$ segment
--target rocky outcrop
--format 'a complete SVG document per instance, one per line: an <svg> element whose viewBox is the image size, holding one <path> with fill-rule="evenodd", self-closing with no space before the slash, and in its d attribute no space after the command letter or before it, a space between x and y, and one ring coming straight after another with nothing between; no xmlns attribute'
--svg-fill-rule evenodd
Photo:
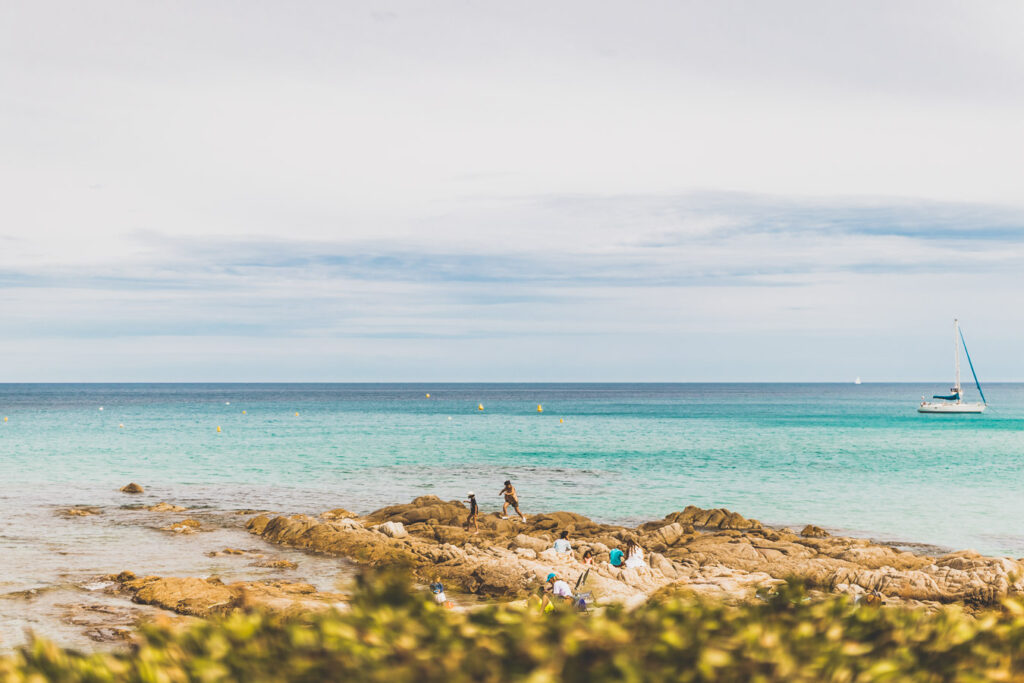
<svg viewBox="0 0 1024 683"><path fill-rule="evenodd" d="M467 510L458 503L448 503L432 497L423 497L425 515L415 514L409 506L392 506L369 515L363 520L322 521L308 516L274 517L259 516L249 520L248 530L271 542L317 552L344 556L369 567L403 565L425 582L440 580L451 589L506 599L523 597L539 589L548 573L554 571L573 583L586 571L590 571L584 590L595 592L605 600L634 604L643 601L649 593L670 582L690 579L701 589L726 594L748 591L751 586L777 583L770 575L723 571L692 565L679 565L662 555L652 555L652 566L635 569L614 568L600 560L589 566L578 562L585 548L606 559L610 545L622 545L622 539L638 536L619 528L597 524L582 516L565 512L537 515L524 524L496 524L504 521L488 515L481 518L481 533L473 536L460 527ZM577 545L576 559L559 558L552 548L554 532L568 528ZM458 523L459 527L441 523L442 519Z"/></svg>
<svg viewBox="0 0 1024 683"><path fill-rule="evenodd" d="M319 593L310 584L276 581L258 582L240 582L224 584L215 578L206 579L193 577L166 577L150 576L137 578L128 571L110 579L117 582L119 590L131 596L134 601L143 604L153 605L185 615L204 617L225 613L239 607L257 607L285 611L303 611L336 607L342 604L344 596L336 593Z"/></svg>
<svg viewBox="0 0 1024 683"><path fill-rule="evenodd" d="M1024 592L1024 564L1010 559L984 557L970 551L937 557L915 555L862 539L834 537L811 524L799 534L787 529L775 530L726 509L705 510L692 506L634 528L600 524L569 511L532 515L527 522L500 519L497 514L481 515L478 535L462 528L468 510L461 503L424 495L409 504L385 507L361 519L257 516L248 521L248 529L268 541L312 551L347 557L362 566L406 566L425 582L439 579L453 589L502 598L521 597L535 591L551 570L574 582L588 567L579 563L584 551L590 550L595 557L586 587L604 600L633 604L672 584L691 592L738 598L795 576L823 590L884 597L888 602L991 604L1007 593ZM646 549L649 567L621 569L608 566L609 549L624 546L632 539ZM575 555L567 559L554 552L552 542L563 531L568 531Z"/></svg>
<svg viewBox="0 0 1024 683"><path fill-rule="evenodd" d="M136 483L132 482L120 488L120 492L128 494L140 494L144 492L144 488L140 485Z"/></svg>

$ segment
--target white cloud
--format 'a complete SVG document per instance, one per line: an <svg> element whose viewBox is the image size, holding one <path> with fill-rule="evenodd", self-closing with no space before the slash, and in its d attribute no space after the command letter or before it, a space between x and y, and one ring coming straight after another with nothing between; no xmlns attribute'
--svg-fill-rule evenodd
<svg viewBox="0 0 1024 683"><path fill-rule="evenodd" d="M976 317L993 338L1024 330L988 293L1014 291L1021 258L1019 179L1024 173L1024 56L1018 47L1024 12L1020 4L755 2L533 3L515 5L311 3L298 10L282 3L93 4L19 1L0 6L0 283L5 297L6 346L30 380L69 377L78 358L121 379L210 372L203 353L231 358L218 378L245 379L284 357L275 349L303 349L279 371L339 378L410 378L421 361L452 378L604 378L625 349L642 348L650 360L620 369L622 379L782 378L804 371L798 358L769 367L736 363L744 340L760 333L775 356L810 339L835 355L859 353L849 336L890 337L898 348L913 348L956 310ZM923 376L931 370L898 356L881 362L890 376ZM685 343L705 365L675 365L673 351ZM1024 369L1007 352L1001 375L1022 377ZM958 283L938 296L921 295L954 274ZM823 357L816 376L847 372ZM60 353L68 365L46 365L46 353ZM546 366L544 350L566 360Z"/></svg>

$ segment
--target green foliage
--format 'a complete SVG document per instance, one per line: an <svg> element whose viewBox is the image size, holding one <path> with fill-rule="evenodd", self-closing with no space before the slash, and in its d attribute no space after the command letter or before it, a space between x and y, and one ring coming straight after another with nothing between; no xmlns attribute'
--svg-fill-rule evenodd
<svg viewBox="0 0 1024 683"><path fill-rule="evenodd" d="M171 683L182 681L378 681L392 683L428 681L571 681L1024 681L1024 603L1009 600L1002 611L969 616L954 607L940 612L859 606L842 597L808 602L802 585L791 581L766 600L739 606L681 596L629 612L613 608L593 617L563 610L544 615L535 608L490 607L466 613L447 612L412 590L405 579L396 575L364 576L348 611L293 616L240 610L224 618L180 629L151 625L141 628L139 644L127 653L82 655L39 640L0 662L0 681L137 681Z"/></svg>

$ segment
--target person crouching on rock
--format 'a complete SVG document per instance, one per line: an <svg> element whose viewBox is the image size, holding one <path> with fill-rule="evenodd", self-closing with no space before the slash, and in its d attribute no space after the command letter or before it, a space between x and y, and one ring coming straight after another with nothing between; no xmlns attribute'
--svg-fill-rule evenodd
<svg viewBox="0 0 1024 683"><path fill-rule="evenodd" d="M464 501L469 504L469 513L465 523L464 528L468 531L470 523L472 523L474 527L474 534L479 533L478 520L478 514L479 510L477 501L473 492L468 492L468 500Z"/></svg>
<svg viewBox="0 0 1024 683"><path fill-rule="evenodd" d="M550 594L545 591L543 606L543 611L548 612L553 611L554 607L552 595L562 602L571 604L573 600L571 589L567 582L558 578L555 572L552 572L547 575L546 584L550 586L551 590Z"/></svg>
<svg viewBox="0 0 1024 683"><path fill-rule="evenodd" d="M559 539L555 540L553 545L554 549L558 555L559 559L564 560L569 559L574 557L574 552L568 538L569 534L568 530L563 530L560 535Z"/></svg>
<svg viewBox="0 0 1024 683"><path fill-rule="evenodd" d="M504 502L502 510L502 519L508 519L508 508L510 504L515 511L521 518L523 522L526 522L526 517L521 512L518 505L518 497L517 492L510 480L505 480L503 489L499 494L504 496Z"/></svg>
<svg viewBox="0 0 1024 683"><path fill-rule="evenodd" d="M448 609L451 609L452 605L447 599L444 587L437 576L435 577L434 582L430 584L430 589L434 597L436 603Z"/></svg>

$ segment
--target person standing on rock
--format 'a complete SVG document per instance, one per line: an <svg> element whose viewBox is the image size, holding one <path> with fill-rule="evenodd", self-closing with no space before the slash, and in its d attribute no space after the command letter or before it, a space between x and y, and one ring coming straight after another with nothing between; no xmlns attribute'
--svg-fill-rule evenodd
<svg viewBox="0 0 1024 683"><path fill-rule="evenodd" d="M526 517L521 512L518 505L518 497L517 492L510 480L505 480L503 490L499 493L504 496L504 502L502 510L502 519L508 519L508 508L510 504L515 511L521 518L523 522L526 522Z"/></svg>
<svg viewBox="0 0 1024 683"><path fill-rule="evenodd" d="M478 505L474 492L469 492L467 502L469 505L469 513L464 526L467 531L471 522L474 527L474 534L479 533L478 520Z"/></svg>

